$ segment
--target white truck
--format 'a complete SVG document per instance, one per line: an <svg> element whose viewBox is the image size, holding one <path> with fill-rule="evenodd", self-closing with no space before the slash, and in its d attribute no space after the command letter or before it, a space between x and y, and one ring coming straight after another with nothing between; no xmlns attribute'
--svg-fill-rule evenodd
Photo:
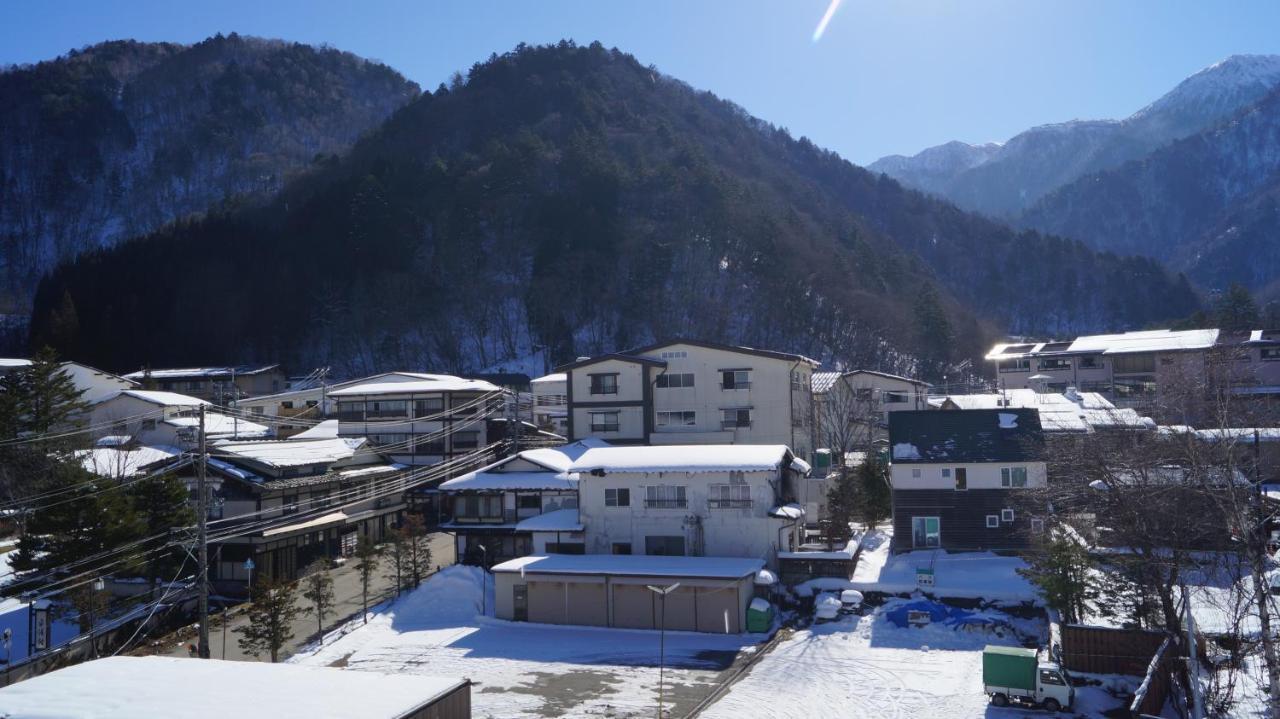
<svg viewBox="0 0 1280 719"><path fill-rule="evenodd" d="M1038 652L1034 649L1000 646L986 646L983 655L983 674L984 688L993 706L1002 707L1013 703L1038 707L1053 712L1073 707L1074 689L1065 670L1057 663L1040 661Z"/></svg>

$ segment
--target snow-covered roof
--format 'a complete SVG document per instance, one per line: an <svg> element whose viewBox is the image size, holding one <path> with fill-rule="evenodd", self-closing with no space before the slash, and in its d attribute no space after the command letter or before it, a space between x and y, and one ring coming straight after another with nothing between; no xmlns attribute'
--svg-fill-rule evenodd
<svg viewBox="0 0 1280 719"><path fill-rule="evenodd" d="M584 527L579 518L578 511L575 507L548 512L524 519L517 523L515 529L519 531L540 532L582 532Z"/></svg>
<svg viewBox="0 0 1280 719"><path fill-rule="evenodd" d="M209 367L175 368L140 370L124 375L126 379L141 380L148 377L152 379L208 378L215 377L229 377L233 374L240 376L260 374L278 368L277 364L255 366L241 366L235 367L229 366Z"/></svg>
<svg viewBox="0 0 1280 719"><path fill-rule="evenodd" d="M100 476L114 478L124 478L146 473L151 466L172 460L182 454L182 450L176 447L165 445L155 445L126 450L113 447L100 447L76 452L75 456L86 470Z"/></svg>
<svg viewBox="0 0 1280 719"><path fill-rule="evenodd" d="M501 392L500 388L487 381L460 378L456 376L402 372L394 372L369 378L367 381L343 387L329 392L330 397L340 397L382 394L397 394L468 391L489 392Z"/></svg>
<svg viewBox="0 0 1280 719"><path fill-rule="evenodd" d="M764 565L763 560L743 558L640 555L587 554L583 555L555 555L519 557L492 567L494 573L511 572L554 574L570 574L634 576L718 578L730 579L755 576Z"/></svg>
<svg viewBox="0 0 1280 719"><path fill-rule="evenodd" d="M446 491L555 490L571 490L577 487L578 475L551 471L539 472L534 471L518 472L492 472L478 471L448 480L440 485L439 489Z"/></svg>
<svg viewBox="0 0 1280 719"><path fill-rule="evenodd" d="M262 532L263 537L267 537L326 526L332 524L345 522L349 517L344 511L337 511L296 523L282 526L273 527Z"/></svg>
<svg viewBox="0 0 1280 719"><path fill-rule="evenodd" d="M736 445L684 445L611 447L590 449L571 465L570 471L583 473L598 470L609 472L689 472L760 471L777 470L791 451L784 445Z"/></svg>
<svg viewBox="0 0 1280 719"><path fill-rule="evenodd" d="M214 452L272 467L287 467L320 464L328 464L352 457L355 451L344 438L299 440L282 440L251 442L221 442L213 446Z"/></svg>
<svg viewBox="0 0 1280 719"><path fill-rule="evenodd" d="M6 370L32 366L32 360L20 358L0 358L0 370Z"/></svg>
<svg viewBox="0 0 1280 719"><path fill-rule="evenodd" d="M518 456L523 459L559 472L565 472L569 471L574 462L590 449L610 447L609 442L596 438L585 438L558 447L544 448L523 451Z"/></svg>
<svg viewBox="0 0 1280 719"><path fill-rule="evenodd" d="M211 405L208 401L174 392L150 390L126 389L109 394L100 401L105 402L120 396L127 396L161 406L193 407L203 405Z"/></svg>
<svg viewBox="0 0 1280 719"><path fill-rule="evenodd" d="M1070 341L1007 343L997 344L985 357L989 360L1007 359L1037 355L1078 354L1119 354L1207 349L1218 341L1219 329L1173 330L1163 329L1099 335L1082 336Z"/></svg>
<svg viewBox="0 0 1280 719"><path fill-rule="evenodd" d="M263 438L271 436L272 430L267 426L236 417L217 413L205 412L205 435L210 438ZM200 422L198 417L184 417L167 418L164 423L183 429L193 429L198 428Z"/></svg>
<svg viewBox="0 0 1280 719"><path fill-rule="evenodd" d="M531 384L551 383L562 382L567 382L567 373L553 373L530 380Z"/></svg>
<svg viewBox="0 0 1280 719"><path fill-rule="evenodd" d="M211 660L196 661L184 658L117 656L76 664L0 689L0 712L11 717L92 717L96 719L132 719L138 717L182 716L191 719L282 719L306 717L310 719L345 719L351 717L390 719L408 716L464 685L466 680L420 675L399 675L292 664Z"/></svg>
<svg viewBox="0 0 1280 719"><path fill-rule="evenodd" d="M299 440L322 439L330 439L338 437L340 424L339 420L332 419L330 420L325 420L310 428L288 438L295 441Z"/></svg>
<svg viewBox="0 0 1280 719"><path fill-rule="evenodd" d="M1194 430L1196 437L1205 442L1234 442L1248 444L1253 444L1256 437L1259 442L1280 442L1280 428L1270 427L1260 428L1225 428L1202 430Z"/></svg>
<svg viewBox="0 0 1280 719"><path fill-rule="evenodd" d="M782 505L773 507L768 511L768 515L772 517L787 519L799 519L805 516L805 509L800 505L795 502L790 504Z"/></svg>
<svg viewBox="0 0 1280 719"><path fill-rule="evenodd" d="M842 374L841 372L813 372L811 375L811 387L813 392L820 394L829 391Z"/></svg>
<svg viewBox="0 0 1280 719"><path fill-rule="evenodd" d="M1018 388L995 393L948 395L940 406L966 410L977 409L1024 408L1037 410L1044 432L1087 432L1097 429L1131 428L1142 429L1149 427L1147 421L1132 409L1118 409L1101 394L1094 392L1078 392L1071 388L1065 393L1041 392L1027 388Z"/></svg>

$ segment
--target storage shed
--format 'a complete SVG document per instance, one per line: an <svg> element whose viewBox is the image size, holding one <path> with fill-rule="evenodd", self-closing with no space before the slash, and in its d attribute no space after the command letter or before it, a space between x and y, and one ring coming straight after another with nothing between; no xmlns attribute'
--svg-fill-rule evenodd
<svg viewBox="0 0 1280 719"><path fill-rule="evenodd" d="M501 619L556 624L574 624L655 630L665 624L665 629L722 633L742 633L747 625L747 610L754 593L753 581L765 562L758 559L636 555L551 555L522 557L495 566L495 613ZM665 597L665 622L662 598L648 587L666 587L678 583L679 587Z"/></svg>

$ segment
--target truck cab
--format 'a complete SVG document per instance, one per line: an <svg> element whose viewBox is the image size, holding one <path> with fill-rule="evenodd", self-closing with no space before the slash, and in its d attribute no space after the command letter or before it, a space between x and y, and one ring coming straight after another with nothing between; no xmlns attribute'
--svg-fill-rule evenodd
<svg viewBox="0 0 1280 719"><path fill-rule="evenodd" d="M1057 663L1039 660L1038 650L1018 647L987 646L983 654L983 674L984 688L994 706L1005 706L1014 703L1039 707L1052 712L1071 708L1074 702L1074 689L1065 670Z"/></svg>

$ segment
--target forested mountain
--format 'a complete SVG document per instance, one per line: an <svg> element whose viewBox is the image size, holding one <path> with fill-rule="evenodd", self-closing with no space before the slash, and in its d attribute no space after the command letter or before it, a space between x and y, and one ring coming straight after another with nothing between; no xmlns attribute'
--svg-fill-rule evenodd
<svg viewBox="0 0 1280 719"><path fill-rule="evenodd" d="M1185 281L1172 278L1153 262L1092 252L1081 243L1013 230L900 186L746 114L741 108L663 75L619 51L561 43L493 57L453 83L404 106L343 158L293 181L270 205L211 214L64 264L39 286L33 341L50 342L71 356L108 368L263 359L331 364L351 374L396 366L466 371L534 353L556 361L680 334L795 351L870 367L940 373L984 351L994 327L1058 334L1136 326L1188 314L1198 302Z"/></svg>
<svg viewBox="0 0 1280 719"><path fill-rule="evenodd" d="M24 314L41 273L82 252L153 231L175 220L240 195L274 195L290 175L323 156L348 149L354 140L418 94L418 88L390 68L338 51L291 43L241 37L233 34L190 45L127 41L105 42L40 64L6 68L0 75L0 288L0 313Z"/></svg>
<svg viewBox="0 0 1280 719"><path fill-rule="evenodd" d="M1156 101L1123 120L1074 121L1031 128L994 149L991 145L974 146L955 142L928 149L912 157L890 156L870 164L870 169L890 175L908 185L951 200L961 207L1004 219L1014 219L1047 194L1082 177L1139 159L1171 142L1211 128L1268 95L1280 82L1280 56L1236 55L1196 73Z"/></svg>
<svg viewBox="0 0 1280 719"><path fill-rule="evenodd" d="M1085 177L1046 196L1019 220L1023 225L1079 238L1099 248L1160 258L1207 287L1222 289L1234 281L1259 290L1280 278L1280 219L1277 215L1277 199L1280 195L1280 89L1221 125L1166 146L1144 158L1112 170Z"/></svg>

